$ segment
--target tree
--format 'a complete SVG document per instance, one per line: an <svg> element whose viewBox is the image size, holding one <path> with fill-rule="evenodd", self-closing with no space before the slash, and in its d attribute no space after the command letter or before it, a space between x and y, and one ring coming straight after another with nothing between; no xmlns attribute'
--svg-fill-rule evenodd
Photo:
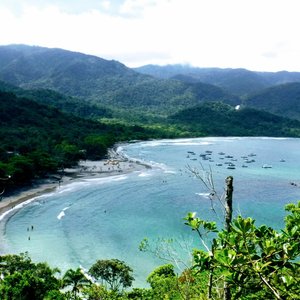
<svg viewBox="0 0 300 300"><path fill-rule="evenodd" d="M84 297L84 299L91 300L112 300L114 295L111 294L104 286L96 284L90 284L92 285L83 288L82 293Z"/></svg>
<svg viewBox="0 0 300 300"><path fill-rule="evenodd" d="M285 219L285 228L280 232L264 225L256 228L254 219L239 216L231 222L230 231L225 229L218 231L218 235L214 240L214 252L199 250L194 251L194 267L200 272L212 270L215 276L223 276L230 287L232 296L235 299L300 299L300 266L299 262L300 254L300 248L299 244L300 236L300 202L297 204L289 204L285 209L290 213ZM195 230L199 230L205 227L206 222L190 214L187 219L187 224Z"/></svg>
<svg viewBox="0 0 300 300"><path fill-rule="evenodd" d="M66 141L64 141L60 144L56 145L55 149L60 157L61 157L62 163L63 165L67 166L71 166L75 164L81 157L81 154L77 146L69 143Z"/></svg>
<svg viewBox="0 0 300 300"><path fill-rule="evenodd" d="M117 259L112 259L108 260L99 260L89 269L89 273L96 279L98 280L100 279L102 283L106 282L112 291L117 291L121 288L126 288L131 286L134 279L132 275L133 270L128 266L124 262Z"/></svg>
<svg viewBox="0 0 300 300"><path fill-rule="evenodd" d="M177 286L178 282L177 281L177 277L174 271L174 266L171 264L167 264L158 267L148 276L147 281L150 285L152 289L151 294L153 299L173 299L178 298L178 291Z"/></svg>
<svg viewBox="0 0 300 300"><path fill-rule="evenodd" d="M299 264L295 263L299 257L300 250L299 241L300 215L299 205L291 204L285 208L291 213L286 218L286 228L280 233L266 226L256 227L254 219L239 216L232 221L232 177L226 178L226 189L225 198L221 199L216 193L212 178L212 171L201 173L197 170L189 167L189 171L199 179L210 192L210 196L212 203L212 209L214 210L213 198L218 199L224 209L225 221L225 229L218 231L215 222L208 222L197 217L195 213L189 213L185 218L186 224L196 231L205 249L194 250L194 267L201 272L209 272L208 291L208 298L212 298L213 294L212 278L215 278L214 292L222 290L222 294L218 295L219 299L223 293L224 299L247 297L251 294L254 298L298 299L295 295L299 294L299 289L295 288L299 283ZM219 233L210 242L209 247L203 237L215 232ZM225 283L221 290L221 281ZM219 277L223 280L215 280Z"/></svg>
<svg viewBox="0 0 300 300"><path fill-rule="evenodd" d="M107 153L107 149L112 146L115 141L114 140L112 136L106 135L101 135L103 136L97 135L88 135L84 140L84 146L87 152L87 155L93 159L100 159L104 157Z"/></svg>
<svg viewBox="0 0 300 300"><path fill-rule="evenodd" d="M89 279L87 279L85 275L80 268L78 268L75 270L71 269L67 270L63 277L63 286L66 287L71 286L71 292L74 298L74 299L78 299L77 296L77 295L83 288L91 283Z"/></svg>
<svg viewBox="0 0 300 300"><path fill-rule="evenodd" d="M60 280L55 277L55 274L60 270L56 269L52 269L45 263L33 263L26 253L19 255L9 255L1 256L0 263L0 269L2 280L0 280L0 298L4 300L16 299L29 300L35 299L38 300L42 300L51 292L55 291L59 294Z"/></svg>
<svg viewBox="0 0 300 300"><path fill-rule="evenodd" d="M228 176L225 181L226 184L225 193L220 197L217 192L214 184L211 167L207 172L201 164L202 169L201 172L196 168L194 168L187 166L189 172L202 182L202 183L209 192L209 196L211 203L211 208L216 215L217 215L214 202L217 200L223 210L224 218L224 223L225 229L229 232L231 229L231 225L233 210L233 205L232 201L233 195L233 176ZM217 232L216 222L207 222L195 217L197 213L189 213L186 217L186 225L189 225L192 229L196 231L203 245L206 249L208 254L206 262L205 262L208 268L209 273L208 290L207 296L210 300L212 297L212 288L214 272L214 268L211 262L214 257L215 253L215 240L213 239L210 246L206 244L204 238L208 233L213 232ZM224 278L224 300L231 300L231 292L226 278Z"/></svg>
<svg viewBox="0 0 300 300"><path fill-rule="evenodd" d="M33 161L29 158L23 155L17 155L12 157L9 161L9 167L8 171L10 175L11 173L12 179L13 181L19 183L25 183L32 179L34 172L34 168Z"/></svg>

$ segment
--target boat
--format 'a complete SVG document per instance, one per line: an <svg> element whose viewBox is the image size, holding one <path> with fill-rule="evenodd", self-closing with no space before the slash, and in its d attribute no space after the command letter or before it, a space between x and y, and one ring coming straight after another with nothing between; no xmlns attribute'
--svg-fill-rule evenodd
<svg viewBox="0 0 300 300"><path fill-rule="evenodd" d="M235 165L236 164L234 164L230 162L229 161L227 168L228 169L235 169L236 168Z"/></svg>
<svg viewBox="0 0 300 300"><path fill-rule="evenodd" d="M232 166L230 165L226 168L229 169L235 169L235 166Z"/></svg>
<svg viewBox="0 0 300 300"><path fill-rule="evenodd" d="M246 160L245 163L252 163L256 161L253 159L251 160Z"/></svg>
<svg viewBox="0 0 300 300"><path fill-rule="evenodd" d="M255 153L251 153L247 156L249 157L253 157L257 155Z"/></svg>
<svg viewBox="0 0 300 300"><path fill-rule="evenodd" d="M268 168L272 168L272 166L267 164L265 164L261 167L267 169Z"/></svg>

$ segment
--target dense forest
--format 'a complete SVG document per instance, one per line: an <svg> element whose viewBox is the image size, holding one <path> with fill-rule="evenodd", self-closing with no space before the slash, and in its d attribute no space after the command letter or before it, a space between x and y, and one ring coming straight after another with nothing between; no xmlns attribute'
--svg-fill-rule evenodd
<svg viewBox="0 0 300 300"><path fill-rule="evenodd" d="M162 80L138 73L116 61L108 61L97 57L59 49L52 49L40 47L33 47L22 45L0 46L0 80L25 89L50 89L65 95L79 98L81 101L103 106L113 109L118 108L136 112L142 109L144 113L149 112L163 115L174 112L181 108L195 105L205 100L219 100L227 103L238 104L239 98L232 95L215 86L202 83L192 85L178 80Z"/></svg>
<svg viewBox="0 0 300 300"><path fill-rule="evenodd" d="M243 96L250 95L272 86L295 82L300 82L300 72L288 72L284 71L276 72L257 72L239 68L240 69L234 69L228 68L224 69L218 68L204 68L194 67L187 65L168 65L164 66L152 65L147 65L134 69L143 74L150 75L158 78L162 78L166 79L171 78L178 78L187 81L207 83L221 88L230 93L239 96Z"/></svg>
<svg viewBox="0 0 300 300"><path fill-rule="evenodd" d="M258 72L241 69L197 68L189 66L179 65L158 66L150 65L132 69L117 61L110 61L94 56L58 49L20 45L0 46L0 89L9 92L14 85L13 92L20 96L30 97L37 101L56 106L58 109L70 112L82 117L105 117L121 119L127 122L133 121L146 122L155 119L160 121L171 114L175 114L180 110L196 106L208 101L221 102L232 105L242 105L264 110L285 117L299 119L300 111L298 100L300 76L300 72Z"/></svg>
<svg viewBox="0 0 300 300"><path fill-rule="evenodd" d="M183 110L169 117L174 123L184 125L189 132L194 132L198 135L201 133L206 136L272 136L283 137L300 136L300 122L296 120L292 120L269 113L251 108L242 106L237 108L231 106L220 102L201 103L201 105Z"/></svg>
<svg viewBox="0 0 300 300"><path fill-rule="evenodd" d="M79 159L100 159L106 156L108 148L113 146L116 142L125 141L136 139L146 139L150 137L164 137L163 133L138 126L110 125L95 121L85 119L69 114L61 112L56 108L43 105L26 98L18 97L12 93L0 92L0 121L1 125L0 132L1 143L0 154L0 176L3 178L10 176L10 180L4 182L11 189L20 185L27 184L33 179L43 177L69 166L75 165Z"/></svg>
<svg viewBox="0 0 300 300"><path fill-rule="evenodd" d="M300 82L296 82L292 83L288 83L267 88L253 95L248 96L245 100L245 104L250 107L271 112L278 115L288 117L288 118L300 120Z"/></svg>

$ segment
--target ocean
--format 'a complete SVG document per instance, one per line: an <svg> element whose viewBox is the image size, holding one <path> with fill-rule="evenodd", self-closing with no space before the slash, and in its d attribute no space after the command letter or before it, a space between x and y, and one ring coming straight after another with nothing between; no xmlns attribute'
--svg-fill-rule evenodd
<svg viewBox="0 0 300 300"><path fill-rule="evenodd" d="M206 220L217 221L219 228L222 228L222 210L218 201L209 199L209 191L199 179L195 178L189 169L198 170L200 174L211 173L217 194L223 196L226 176L233 176L234 193L233 198L234 215L254 218L257 225L265 224L280 229L283 225L285 204L298 201L300 197L300 139L286 138L212 138L161 140L125 144L118 147L118 151L123 155L151 165L151 169L111 177L87 179L64 186L55 192L38 198L16 212L6 221L2 234L2 252L19 253L27 251L34 261L47 261L51 267L58 267L63 271L80 266L87 269L98 259L117 258L124 261L134 270L135 286L144 286L148 275L156 266L166 263L168 259L175 262L181 270L190 264L190 252L195 247L202 247L196 236L183 222L187 212L197 212L198 216ZM139 244L144 238L148 238L153 251L143 252L139 251ZM210 208L213 203L216 213Z"/></svg>

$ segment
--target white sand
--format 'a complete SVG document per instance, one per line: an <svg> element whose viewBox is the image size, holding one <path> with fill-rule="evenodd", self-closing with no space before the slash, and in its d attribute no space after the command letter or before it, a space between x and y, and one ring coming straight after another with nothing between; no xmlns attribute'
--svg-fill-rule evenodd
<svg viewBox="0 0 300 300"><path fill-rule="evenodd" d="M79 162L77 167L65 169L63 176L55 175L47 179L37 181L30 187L17 191L11 196L5 197L5 193L0 203L0 215L12 209L16 206L26 201L43 194L53 192L62 185L65 185L72 182L88 178L98 178L123 174L142 170L146 168L151 168L148 166L135 161L131 161L121 157L98 161L90 161L88 160Z"/></svg>

